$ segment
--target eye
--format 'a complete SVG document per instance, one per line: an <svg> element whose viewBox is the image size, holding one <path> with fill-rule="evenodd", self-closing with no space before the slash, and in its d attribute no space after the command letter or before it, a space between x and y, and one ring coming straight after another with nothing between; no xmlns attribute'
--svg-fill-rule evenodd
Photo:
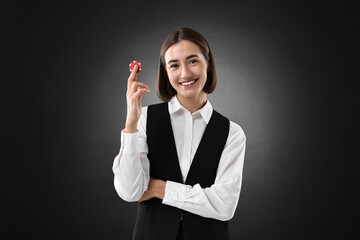
<svg viewBox="0 0 360 240"><path fill-rule="evenodd" d="M191 62L189 63L193 64L199 62L195 59L189 61Z"/></svg>
<svg viewBox="0 0 360 240"><path fill-rule="evenodd" d="M174 64L170 65L170 68L175 68L179 65L177 64Z"/></svg>

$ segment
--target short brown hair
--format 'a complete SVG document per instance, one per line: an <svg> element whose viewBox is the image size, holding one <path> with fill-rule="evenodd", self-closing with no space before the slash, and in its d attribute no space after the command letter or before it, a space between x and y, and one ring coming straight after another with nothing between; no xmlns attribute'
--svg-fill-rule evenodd
<svg viewBox="0 0 360 240"><path fill-rule="evenodd" d="M166 69L166 65L164 57L165 53L169 47L183 40L188 40L198 45L202 53L207 60L209 65L207 76L207 80L203 90L206 93L212 93L216 87L217 79L214 58L209 45L206 39L198 32L192 29L184 27L174 31L168 35L162 45L160 52L159 67L156 88L157 94L160 99L166 102L170 101L171 98L176 95L176 91L171 85L167 75Z"/></svg>

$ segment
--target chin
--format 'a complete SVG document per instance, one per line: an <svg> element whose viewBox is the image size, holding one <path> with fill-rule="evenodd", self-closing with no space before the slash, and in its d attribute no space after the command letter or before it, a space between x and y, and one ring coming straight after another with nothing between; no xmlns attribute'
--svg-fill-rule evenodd
<svg viewBox="0 0 360 240"><path fill-rule="evenodd" d="M184 98L195 98L199 96L201 94L199 93L184 93L180 91L178 91L177 94Z"/></svg>

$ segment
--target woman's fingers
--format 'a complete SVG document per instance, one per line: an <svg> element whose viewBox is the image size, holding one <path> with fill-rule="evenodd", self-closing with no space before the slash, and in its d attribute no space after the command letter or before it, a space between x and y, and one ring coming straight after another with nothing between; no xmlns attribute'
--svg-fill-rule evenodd
<svg viewBox="0 0 360 240"><path fill-rule="evenodd" d="M136 92L138 88L145 88L149 89L149 88L146 84L139 82L137 82L137 70L138 66L136 64L132 71L129 78L128 79L128 84L127 95L132 94Z"/></svg>
<svg viewBox="0 0 360 240"><path fill-rule="evenodd" d="M150 199L153 198L153 197L150 191L145 191L143 195L142 196L138 201L139 202L145 201Z"/></svg>
<svg viewBox="0 0 360 240"><path fill-rule="evenodd" d="M147 92L148 94L150 91L150 90L146 88L139 88L133 96L134 99L139 99L140 101L140 97L141 97L143 93Z"/></svg>
<svg viewBox="0 0 360 240"><path fill-rule="evenodd" d="M143 88L148 89L150 88L145 84L140 82L133 82L131 86L129 90L128 88L128 94L131 95L135 93L139 88Z"/></svg>
<svg viewBox="0 0 360 240"><path fill-rule="evenodd" d="M136 64L131 72L129 79L130 77L132 80L133 81L137 81L137 73L138 67Z"/></svg>
<svg viewBox="0 0 360 240"><path fill-rule="evenodd" d="M138 67L139 66L135 65L128 79L128 90L129 90L133 83L136 82L137 82L137 71Z"/></svg>

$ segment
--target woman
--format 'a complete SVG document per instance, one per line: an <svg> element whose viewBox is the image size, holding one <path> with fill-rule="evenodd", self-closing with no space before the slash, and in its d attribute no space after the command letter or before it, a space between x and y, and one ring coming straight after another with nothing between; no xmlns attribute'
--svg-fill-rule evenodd
<svg viewBox="0 0 360 240"><path fill-rule="evenodd" d="M188 28L182 28L168 35L161 48L159 69L157 83L157 94L164 102L143 107L141 103L142 94L150 92L149 87L143 83L137 82L137 65L128 78L127 101L127 116L125 129L121 131L121 146L119 154L115 158L113 168L115 189L121 198L128 202L138 201L139 203L133 238L137 240L152 239L160 240L191 239L230 239L228 226L228 222L233 216L239 199L242 177L246 138L242 128L213 109L206 96L215 89L217 81L214 59L208 43L200 33Z"/></svg>

